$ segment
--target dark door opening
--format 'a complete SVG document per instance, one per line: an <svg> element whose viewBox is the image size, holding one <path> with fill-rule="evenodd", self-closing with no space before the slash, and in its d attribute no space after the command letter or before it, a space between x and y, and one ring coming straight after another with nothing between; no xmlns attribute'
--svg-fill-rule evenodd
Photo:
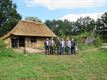
<svg viewBox="0 0 107 80"><path fill-rule="evenodd" d="M13 48L17 48L18 46L18 39L16 38L11 38L11 45Z"/></svg>
<svg viewBox="0 0 107 80"><path fill-rule="evenodd" d="M19 47L25 47L25 37L19 37Z"/></svg>

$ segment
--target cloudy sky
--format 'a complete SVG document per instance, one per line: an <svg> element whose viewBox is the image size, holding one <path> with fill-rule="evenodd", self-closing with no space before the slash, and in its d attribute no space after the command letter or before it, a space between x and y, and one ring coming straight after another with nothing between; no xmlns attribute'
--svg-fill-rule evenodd
<svg viewBox="0 0 107 80"><path fill-rule="evenodd" d="M101 17L99 16L105 12L107 12L107 0L13 0L14 3L16 3L18 12L20 13L23 18L23 19L27 16L35 16L42 20L43 21L48 20L46 19L50 20L57 19L55 20L59 19L64 20L64 19L68 19L70 21L76 21L78 17L79 19L80 15L82 17L89 16L94 19L96 20L97 17Z"/></svg>

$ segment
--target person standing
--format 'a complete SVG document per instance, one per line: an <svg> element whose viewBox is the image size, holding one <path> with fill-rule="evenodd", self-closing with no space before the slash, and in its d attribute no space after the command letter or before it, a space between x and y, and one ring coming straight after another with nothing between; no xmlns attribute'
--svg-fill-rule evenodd
<svg viewBox="0 0 107 80"><path fill-rule="evenodd" d="M60 54L63 55L65 51L65 42L63 38L61 39L61 43L60 52L61 50Z"/></svg>
<svg viewBox="0 0 107 80"><path fill-rule="evenodd" d="M76 43L74 39L75 38L72 38L71 43L71 54L75 54L76 56L76 52L75 49Z"/></svg>
<svg viewBox="0 0 107 80"><path fill-rule="evenodd" d="M66 43L66 53L69 54L71 53L71 42L69 38L67 38Z"/></svg>
<svg viewBox="0 0 107 80"><path fill-rule="evenodd" d="M60 49L61 45L61 41L59 37L58 37L55 42L56 46L56 53L59 55L61 53Z"/></svg>
<svg viewBox="0 0 107 80"><path fill-rule="evenodd" d="M54 38L51 38L50 43L50 54L54 54L54 47L55 43L53 39Z"/></svg>
<svg viewBox="0 0 107 80"><path fill-rule="evenodd" d="M50 50L50 42L48 38L47 38L44 43L45 49L45 54L49 54Z"/></svg>

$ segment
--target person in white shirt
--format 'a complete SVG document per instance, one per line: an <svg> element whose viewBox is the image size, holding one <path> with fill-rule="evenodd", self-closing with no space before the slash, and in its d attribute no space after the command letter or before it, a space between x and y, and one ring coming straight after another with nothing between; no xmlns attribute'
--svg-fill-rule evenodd
<svg viewBox="0 0 107 80"><path fill-rule="evenodd" d="M54 47L55 43L53 39L54 38L51 38L50 43L50 54L54 54Z"/></svg>
<svg viewBox="0 0 107 80"><path fill-rule="evenodd" d="M67 38L66 43L66 53L69 54L71 53L71 42L69 38Z"/></svg>
<svg viewBox="0 0 107 80"><path fill-rule="evenodd" d="M47 38L45 42L44 41L45 50L45 54L49 54L50 50L50 42L48 38Z"/></svg>
<svg viewBox="0 0 107 80"><path fill-rule="evenodd" d="M61 50L60 54L63 55L65 51L65 42L63 38L61 40L61 45L60 52Z"/></svg>

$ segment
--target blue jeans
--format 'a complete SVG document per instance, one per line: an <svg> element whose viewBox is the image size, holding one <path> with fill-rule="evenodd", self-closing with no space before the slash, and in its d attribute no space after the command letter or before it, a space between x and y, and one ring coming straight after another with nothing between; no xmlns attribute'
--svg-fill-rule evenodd
<svg viewBox="0 0 107 80"><path fill-rule="evenodd" d="M76 54L75 51L75 47L71 47L71 54Z"/></svg>
<svg viewBox="0 0 107 80"><path fill-rule="evenodd" d="M64 54L65 50L65 48L63 47L60 48L60 53L61 55Z"/></svg>
<svg viewBox="0 0 107 80"><path fill-rule="evenodd" d="M66 53L69 54L71 53L71 48L70 47L66 47Z"/></svg>
<svg viewBox="0 0 107 80"><path fill-rule="evenodd" d="M49 46L45 46L45 54L49 54L49 53L50 49L49 51Z"/></svg>

